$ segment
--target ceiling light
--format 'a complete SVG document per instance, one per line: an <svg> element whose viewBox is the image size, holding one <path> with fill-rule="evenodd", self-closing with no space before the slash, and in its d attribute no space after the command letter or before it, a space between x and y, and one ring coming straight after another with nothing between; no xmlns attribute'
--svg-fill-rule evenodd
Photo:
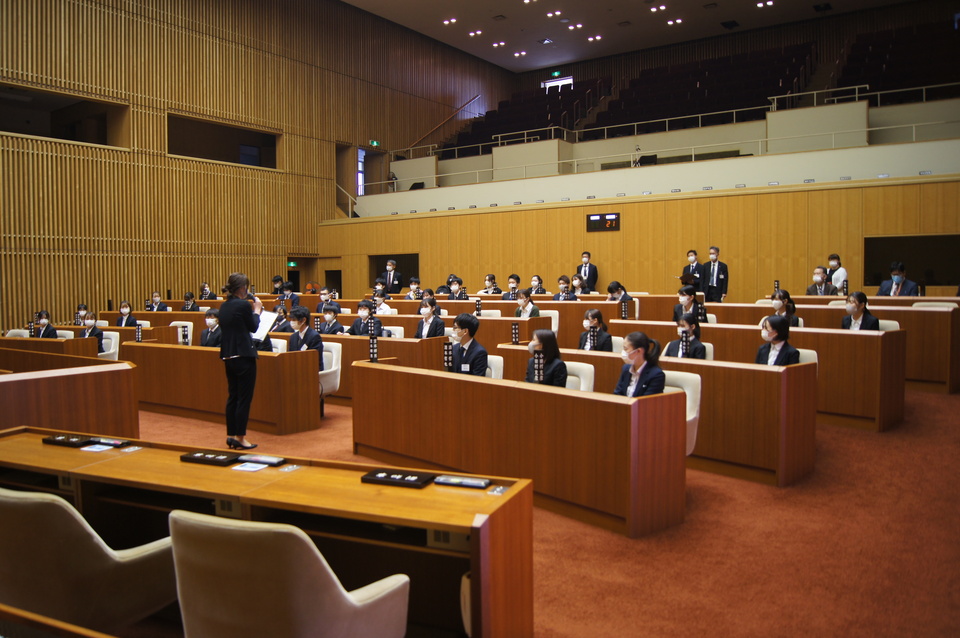
<svg viewBox="0 0 960 638"><path fill-rule="evenodd" d="M602 40L600 35L596 35L588 38L588 41Z"/></svg>
<svg viewBox="0 0 960 638"><path fill-rule="evenodd" d="M514 55L516 57L524 56L526 55L526 51L518 51L520 52L515 52Z"/></svg>
<svg viewBox="0 0 960 638"><path fill-rule="evenodd" d="M493 43L493 47L498 47L505 46L505 42L502 41L498 43L497 42Z"/></svg>
<svg viewBox="0 0 960 638"><path fill-rule="evenodd" d="M456 18L451 18L443 21L443 24L446 25L452 24L457 22Z"/></svg>
<svg viewBox="0 0 960 638"><path fill-rule="evenodd" d="M555 10L557 11L549 12L547 13L547 17L553 17L562 15L560 10Z"/></svg>
<svg viewBox="0 0 960 638"><path fill-rule="evenodd" d="M483 31L479 30L475 30L477 31L473 31L469 32L469 36L472 37L476 36L477 35L481 35Z"/></svg>
<svg viewBox="0 0 960 638"><path fill-rule="evenodd" d="M675 20L668 20L667 23L669 25L677 24L681 24L682 23L682 19L679 19L679 18Z"/></svg>

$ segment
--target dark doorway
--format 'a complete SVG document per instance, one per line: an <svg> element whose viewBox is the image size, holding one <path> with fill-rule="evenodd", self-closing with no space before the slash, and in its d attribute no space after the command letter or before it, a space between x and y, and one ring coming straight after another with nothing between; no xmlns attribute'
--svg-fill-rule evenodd
<svg viewBox="0 0 960 638"><path fill-rule="evenodd" d="M324 275L324 285L333 290L335 290L339 293L342 293L342 270L325 270Z"/></svg>

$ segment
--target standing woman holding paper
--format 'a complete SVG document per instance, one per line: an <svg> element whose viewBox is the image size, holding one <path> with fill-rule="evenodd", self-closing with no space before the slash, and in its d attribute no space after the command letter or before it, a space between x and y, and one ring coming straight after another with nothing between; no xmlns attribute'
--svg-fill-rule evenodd
<svg viewBox="0 0 960 638"><path fill-rule="evenodd" d="M222 333L220 355L225 364L228 387L228 397L226 405L227 445L234 449L250 449L258 447L246 440L246 429L256 381L257 352L250 334L258 329L263 308L261 301L253 296L252 305L248 300L249 279L244 273L231 273L225 287L228 299L221 305L219 320Z"/></svg>

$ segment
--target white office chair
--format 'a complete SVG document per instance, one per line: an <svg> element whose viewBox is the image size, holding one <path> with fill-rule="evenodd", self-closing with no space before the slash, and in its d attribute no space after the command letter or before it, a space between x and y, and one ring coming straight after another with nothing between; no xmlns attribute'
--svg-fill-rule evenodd
<svg viewBox="0 0 960 638"><path fill-rule="evenodd" d="M147 320L138 320L137 323L143 328L150 328L151 326L151 322Z"/></svg>
<svg viewBox="0 0 960 638"><path fill-rule="evenodd" d="M451 343L453 342L452 337L453 332L453 328L448 326L444 328L444 336L448 338L448 339Z"/></svg>
<svg viewBox="0 0 960 638"><path fill-rule="evenodd" d="M487 378L498 379L503 379L504 357L497 355L488 355L488 366L485 375Z"/></svg>
<svg viewBox="0 0 960 638"><path fill-rule="evenodd" d="M612 347L612 352L618 354L623 350L624 337L617 336L611 335Z"/></svg>
<svg viewBox="0 0 960 638"><path fill-rule="evenodd" d="M890 320L878 319L879 323L879 327L880 331L886 331L899 330L900 326L899 322L895 320Z"/></svg>
<svg viewBox="0 0 960 638"><path fill-rule="evenodd" d="M199 307L199 312L205 314L209 309L210 311L210 307L200 306Z"/></svg>
<svg viewBox="0 0 960 638"><path fill-rule="evenodd" d="M592 392L594 388L595 369L593 365L580 362L565 362L567 372L566 389L576 389L587 392Z"/></svg>
<svg viewBox="0 0 960 638"><path fill-rule="evenodd" d="M385 315L395 315L399 314L399 310L395 308L391 308L384 311L378 311L377 314L382 316Z"/></svg>
<svg viewBox="0 0 960 638"><path fill-rule="evenodd" d="M30 334L28 330L24 329L11 329L7 331L5 336L11 338L29 338Z"/></svg>
<svg viewBox="0 0 960 638"><path fill-rule="evenodd" d="M173 321L168 325L176 327L177 331L176 338L178 344L182 344L182 331L183 327L187 327L187 345L192 345L193 326L194 327L193 322L187 321Z"/></svg>
<svg viewBox="0 0 960 638"><path fill-rule="evenodd" d="M245 521L176 510L169 515L178 596L185 635L209 638L233 638L238 636L316 636L402 638L406 630L410 578L403 574L395 574L352 591L345 589L311 538L299 528L286 524Z"/></svg>
<svg viewBox="0 0 960 638"><path fill-rule="evenodd" d="M75 338L75 332L68 330L57 330L57 338L66 339L70 339Z"/></svg>
<svg viewBox="0 0 960 638"><path fill-rule="evenodd" d="M167 312L171 312L173 311L173 307L168 305L166 309Z"/></svg>
<svg viewBox="0 0 960 638"><path fill-rule="evenodd" d="M110 331L103 331L103 340L104 352L100 353L97 355L99 359L111 360L115 361L118 360L118 355L120 343L120 335L118 332Z"/></svg>
<svg viewBox="0 0 960 638"><path fill-rule="evenodd" d="M109 322L106 320L96 320L95 325L98 327L105 327L109 326Z"/></svg>
<svg viewBox="0 0 960 638"><path fill-rule="evenodd" d="M498 318L502 316L501 309L492 309L482 308L482 313L480 318Z"/></svg>
<svg viewBox="0 0 960 638"><path fill-rule="evenodd" d="M289 343L288 339L283 339L275 338L271 337L270 341L271 343L272 351L275 353L285 353L288 351L288 347Z"/></svg>
<svg viewBox="0 0 960 638"><path fill-rule="evenodd" d="M818 365L817 371L819 370L818 359L818 354L816 350L798 348L799 356L799 363L814 363Z"/></svg>
<svg viewBox="0 0 960 638"><path fill-rule="evenodd" d="M559 323L559 311L555 310L540 310L540 316L549 317L551 320L551 329L554 333L558 333Z"/></svg>
<svg viewBox="0 0 960 638"><path fill-rule="evenodd" d="M705 349L705 360L714 360L714 344L706 342L701 342Z"/></svg>
<svg viewBox="0 0 960 638"><path fill-rule="evenodd" d="M686 452L688 456L693 452L696 441L701 399L701 377L694 373L671 371L665 371L665 387L684 391L686 395L686 421L687 425Z"/></svg>
<svg viewBox="0 0 960 638"><path fill-rule="evenodd" d="M716 324L718 323L716 314L708 313L706 315L707 319L707 323L712 324Z"/></svg>
<svg viewBox="0 0 960 638"><path fill-rule="evenodd" d="M804 322L803 318L797 316L798 324L796 327L803 328L804 326Z"/></svg>
<svg viewBox="0 0 960 638"><path fill-rule="evenodd" d="M442 316L446 316L448 315L448 311L446 309L440 308L440 315Z"/></svg>
<svg viewBox="0 0 960 638"><path fill-rule="evenodd" d="M340 312L337 314L344 314L348 315L352 313L352 310L349 308L342 308Z"/></svg>
<svg viewBox="0 0 960 638"><path fill-rule="evenodd" d="M755 305L772 305L772 299L768 298L763 298L765 299L759 299L755 301Z"/></svg>
<svg viewBox="0 0 960 638"><path fill-rule="evenodd" d="M836 299L828 302L827 306L845 306L846 304L846 300L844 299Z"/></svg>
<svg viewBox="0 0 960 638"><path fill-rule="evenodd" d="M404 338L404 328L401 326L388 326L384 325L383 328L384 330L388 330L391 332L391 336L395 338Z"/></svg>
<svg viewBox="0 0 960 638"><path fill-rule="evenodd" d="M938 301L934 302L930 301L922 301L920 302L915 302L911 305L916 308L918 307L935 308L956 308L960 307L957 302L946 302Z"/></svg>
<svg viewBox="0 0 960 638"><path fill-rule="evenodd" d="M319 385L319 389L321 400L321 417L324 416L324 398L339 390L341 381L342 361L342 344L333 342L324 342L322 354L324 365L324 370L318 373Z"/></svg>

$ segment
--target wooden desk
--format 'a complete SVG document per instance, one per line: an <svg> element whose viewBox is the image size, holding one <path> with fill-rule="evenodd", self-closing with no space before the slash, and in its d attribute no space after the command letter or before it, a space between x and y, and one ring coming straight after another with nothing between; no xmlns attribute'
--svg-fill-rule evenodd
<svg viewBox="0 0 960 638"><path fill-rule="evenodd" d="M197 311L181 312L183 311L148 312L142 311L135 313L139 320L150 322L152 328L158 327L169 328L171 322L178 321L189 322L193 324L193 343L198 344L202 330L206 328L205 319L205 313ZM100 313L100 319L108 321L111 325L115 324L120 315L119 312L104 311ZM180 344L179 327L173 327L174 333L174 344ZM144 335L144 339L148 338Z"/></svg>
<svg viewBox="0 0 960 638"><path fill-rule="evenodd" d="M529 341L532 337L534 331L540 329L551 329L550 317L536 317L524 319L512 317L494 317L480 316L480 326L476 335L477 341L489 349L499 343L508 343L512 341L512 323L518 323L520 341ZM381 315L377 316L384 326L400 326L404 328L404 334L406 338L413 338L421 317L413 314L407 315L400 314L396 315ZM453 327L455 316L441 317L446 327Z"/></svg>
<svg viewBox="0 0 960 638"><path fill-rule="evenodd" d="M193 448L136 441L143 449L125 453L122 449L96 453L41 444L41 438L52 431L18 428L0 433L0 485L56 492L74 501L87 520L114 547L124 547L167 535L167 514L174 509L298 525L309 533L348 590L399 571L411 577L409 622L450 632L460 630L459 596L460 576L470 570L473 636L533 636L532 561L532 487L529 480L493 478L493 484L507 488L503 494L431 485L421 490L387 487L360 483L360 476L376 466L292 458L288 462L302 467L290 473L274 467L252 473L179 462L179 455ZM447 532L463 544L434 545L435 532Z"/></svg>
<svg viewBox="0 0 960 638"><path fill-rule="evenodd" d="M584 393L552 387L390 365L355 362L354 372L357 383L354 406L354 445L357 453L390 462L491 474L513 473L532 478L539 506L633 537L658 531L683 522L685 502L685 402L681 393L634 399L599 393ZM463 407L448 412L446 417L426 419L416 410L393 411L389 420L382 419L380 387L392 387L399 396L441 397Z"/></svg>
<svg viewBox="0 0 960 638"><path fill-rule="evenodd" d="M701 406L696 447L692 456L687 458L687 467L743 478L782 487L795 483L813 471L815 454L815 367L809 364L783 367L671 358L661 358L660 365L666 371L690 372L701 376ZM623 365L618 353L560 349L563 361L587 363L595 367L595 393L612 393ZM498 346L497 353L504 356L504 378L523 379L529 354L525 347L505 345Z"/></svg>
<svg viewBox="0 0 960 638"><path fill-rule="evenodd" d="M888 430L903 420L905 383L906 335L904 331L852 331L805 328L795 328L790 330L790 341L795 347L814 350L818 352L819 367L817 379L817 421L879 431ZM701 324L702 341L713 343L717 360L753 364L761 342L758 327L747 325ZM610 324L611 333L622 336L639 329L661 342L662 346L677 338L673 322L615 321ZM751 392L750 388L744 387L742 392Z"/></svg>
<svg viewBox="0 0 960 638"><path fill-rule="evenodd" d="M179 344L178 338L179 338L178 328L174 326L165 325L155 327L141 328L141 336L143 341L173 345ZM103 326L101 330L105 332L116 332L120 334L121 343L129 341L136 341L136 327ZM77 334L85 328L78 326L57 326L61 330L69 330ZM199 342L199 335L197 339Z"/></svg>
<svg viewBox="0 0 960 638"><path fill-rule="evenodd" d="M97 339L61 339L10 337L0 337L0 348L18 350L93 358L97 359Z"/></svg>
<svg viewBox="0 0 960 638"><path fill-rule="evenodd" d="M960 298L947 296L937 296L917 297L897 296L893 297L887 296L881 297L868 293L869 304L876 304L877 306L912 307L915 302L950 302L960 304ZM792 297L797 305L827 305L830 301L838 299L845 300L845 296L821 296L793 295ZM852 292L857 289L851 289Z"/></svg>
<svg viewBox="0 0 960 638"><path fill-rule="evenodd" d="M219 355L219 349L158 344L128 342L121 344L120 359L137 365L136 385L140 403L140 409L215 422L224 422L224 407L228 393L224 364ZM261 352L258 360L256 385L248 425L250 429L281 435L320 428L320 401L317 380L319 361L316 351L297 352L277 354Z"/></svg>

